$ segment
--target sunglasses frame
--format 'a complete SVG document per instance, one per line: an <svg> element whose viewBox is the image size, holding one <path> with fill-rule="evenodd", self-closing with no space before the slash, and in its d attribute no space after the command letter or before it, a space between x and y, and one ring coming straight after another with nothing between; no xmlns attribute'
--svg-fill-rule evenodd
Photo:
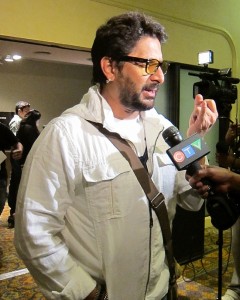
<svg viewBox="0 0 240 300"><path fill-rule="evenodd" d="M149 75L151 75L155 73L159 67L160 67L164 75L167 73L168 68L170 64L166 61L160 62L159 60L155 59L148 59L136 57L130 56L123 56L117 59L118 61L131 62L145 63L145 72ZM155 68L153 72L149 72L149 69L148 69L151 62L153 62L154 61L158 62L157 63Z"/></svg>

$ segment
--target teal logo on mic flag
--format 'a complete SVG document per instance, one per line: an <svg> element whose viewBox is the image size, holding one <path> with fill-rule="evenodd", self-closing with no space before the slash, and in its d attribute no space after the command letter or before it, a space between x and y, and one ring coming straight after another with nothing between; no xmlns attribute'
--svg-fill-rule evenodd
<svg viewBox="0 0 240 300"><path fill-rule="evenodd" d="M202 149L201 144L201 139L199 139L197 140L192 143L191 144L191 145L200 150Z"/></svg>

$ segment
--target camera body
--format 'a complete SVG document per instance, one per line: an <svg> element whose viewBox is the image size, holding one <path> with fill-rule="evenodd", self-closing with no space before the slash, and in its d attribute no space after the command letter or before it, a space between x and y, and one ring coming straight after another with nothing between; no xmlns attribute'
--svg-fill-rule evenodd
<svg viewBox="0 0 240 300"><path fill-rule="evenodd" d="M213 226L220 230L226 230L232 227L240 216L240 202L236 194L231 193L227 194L222 194L212 193L207 199L206 203L206 207L209 214L210 215Z"/></svg>
<svg viewBox="0 0 240 300"><path fill-rule="evenodd" d="M228 117L230 111L233 105L237 99L238 93L236 84L240 83L240 78L234 78L230 77L231 71L230 67L225 69L223 69L216 71L209 72L193 73L189 72L188 74L192 76L198 76L202 81L194 83L193 88L193 99L198 94L202 95L204 99L214 99L216 103L220 118L221 117Z"/></svg>
<svg viewBox="0 0 240 300"><path fill-rule="evenodd" d="M237 87L224 79L219 78L224 81L222 81L221 86L218 81L207 80L203 78L203 81L195 83L193 86L193 97L195 98L196 94L200 94L206 99L213 99L219 102L219 101L231 104L234 104L237 98Z"/></svg>

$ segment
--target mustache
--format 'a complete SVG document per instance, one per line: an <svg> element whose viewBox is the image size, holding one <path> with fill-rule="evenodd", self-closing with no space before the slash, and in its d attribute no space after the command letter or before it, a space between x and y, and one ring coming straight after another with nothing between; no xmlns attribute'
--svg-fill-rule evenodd
<svg viewBox="0 0 240 300"><path fill-rule="evenodd" d="M159 88L160 84L158 83L152 83L148 84L145 84L142 89L142 91L147 90L156 90L156 92Z"/></svg>

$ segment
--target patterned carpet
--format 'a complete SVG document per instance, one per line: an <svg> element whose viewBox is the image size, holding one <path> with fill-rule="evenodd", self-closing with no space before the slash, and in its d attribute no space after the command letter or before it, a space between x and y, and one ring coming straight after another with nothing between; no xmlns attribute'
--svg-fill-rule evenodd
<svg viewBox="0 0 240 300"><path fill-rule="evenodd" d="M205 231L204 257L200 260L195 261L182 266L182 276L178 279L179 291L179 300L197 300L201 299L206 300L210 300L217 299L218 291L218 247L217 243L218 239L218 231L213 227L209 227ZM17 255L13 245L13 239L14 229L8 229L7 225L8 207L6 207L3 214L0 219L0 245L3 250L3 256L1 260L2 264L0 268L0 300L13 300L17 299L24 300L45 300L45 299L34 282L31 276L27 273L27 269ZM222 293L224 294L227 285L230 281L232 273L232 258L229 253L230 249L231 234L231 230L225 230L223 238L224 243L223 246L223 286Z"/></svg>
<svg viewBox="0 0 240 300"><path fill-rule="evenodd" d="M179 281L179 299L189 299L193 300L198 299L217 299L218 294L220 289L223 296L227 287L231 280L233 269L233 261L232 257L230 253L231 235L231 229L227 230L223 232L222 264L222 289L218 286L219 282L218 265L218 246L219 234L217 229L211 226L211 227L205 229L204 240L204 254L203 258L187 264L182 266L182 275Z"/></svg>
<svg viewBox="0 0 240 300"><path fill-rule="evenodd" d="M8 229L7 219L8 215L8 207L6 206L2 215L0 219L0 245L3 250L3 256L1 260L2 265L0 268L0 300L31 300L44 300L46 299L40 292L37 286L28 272L24 264L18 257L13 244L14 229Z"/></svg>

